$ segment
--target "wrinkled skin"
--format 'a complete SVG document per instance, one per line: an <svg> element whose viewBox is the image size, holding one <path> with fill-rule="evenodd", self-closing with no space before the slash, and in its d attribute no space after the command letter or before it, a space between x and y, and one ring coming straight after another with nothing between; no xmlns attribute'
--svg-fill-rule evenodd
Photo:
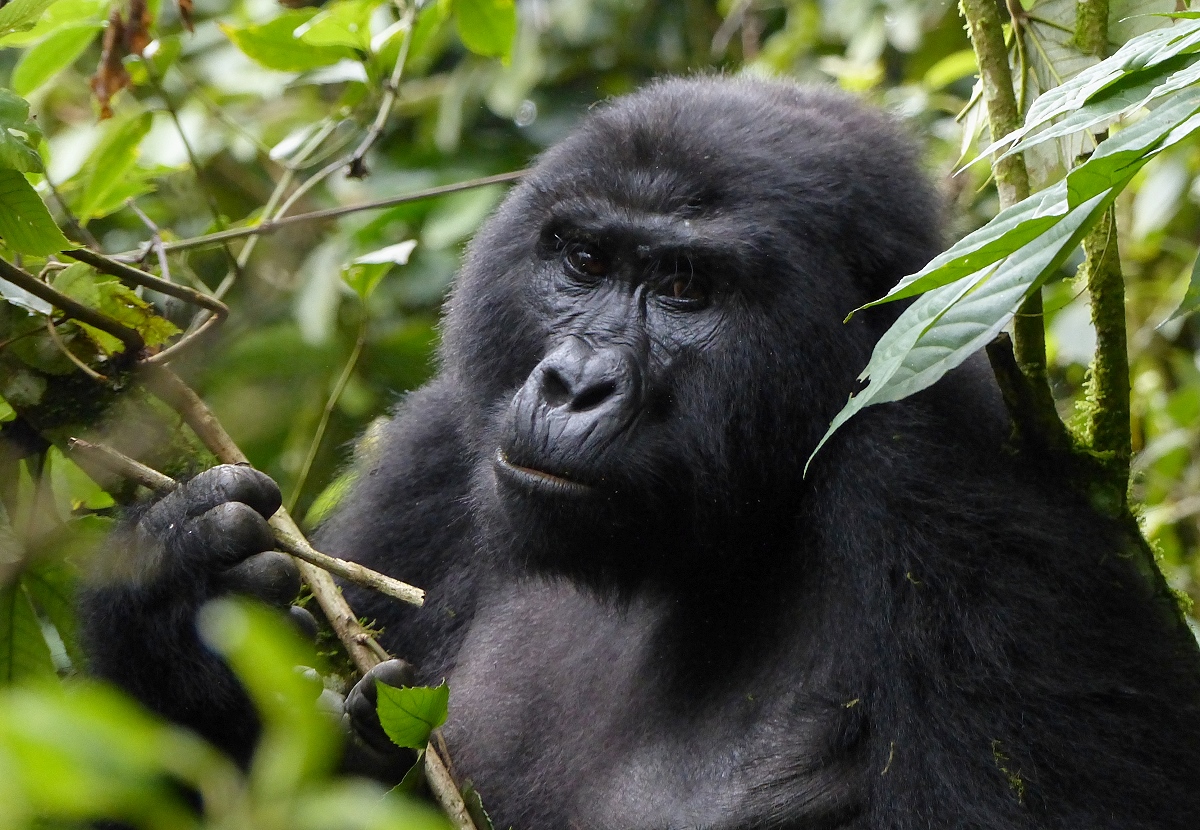
<svg viewBox="0 0 1200 830"><path fill-rule="evenodd" d="M839 432L803 476L804 464L896 311L846 314L922 266L940 247L937 200L894 126L837 93L755 81L716 78L666 82L593 111L575 134L547 152L476 237L447 308L439 376L407 399L361 465L357 485L318 537L322 547L428 589L429 604L417 610L348 586L352 606L384 626L383 645L412 664L381 668L403 679L451 683L451 717L444 731L459 775L474 782L498 828L1192 828L1200 814L1200 672L1194 647L1122 554L1120 530L1070 493L1058 471L1010 445L1010 426L985 365L967 364L921 395L865 411ZM272 484L251 470L223 470L153 507L136 529L145 566L129 583L94 589L84 602L95 670L244 758L254 743L253 717L230 675L197 645L190 621L199 602L229 589L228 567L265 549L258 518L278 502ZM347 702L356 742L374 747L367 769L385 778L403 766L372 730L371 703L361 685ZM263 594L268 579L239 586Z"/></svg>

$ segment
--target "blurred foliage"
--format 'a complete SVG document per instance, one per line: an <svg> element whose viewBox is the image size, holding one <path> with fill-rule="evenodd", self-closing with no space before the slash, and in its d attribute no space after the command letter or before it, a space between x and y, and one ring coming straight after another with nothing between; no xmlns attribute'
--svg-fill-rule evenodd
<svg viewBox="0 0 1200 830"><path fill-rule="evenodd" d="M498 184L198 245L196 238L280 217L372 201L521 168L573 126L592 104L665 74L744 70L842 86L893 113L925 145L927 169L947 193L947 243L976 230L997 215L998 200L985 163L958 169L990 141L977 101L975 57L950 0L463 0L431 0L419 8L377 0L194 0L11 0L0 7L0 217L0 256L139 331L152 350L196 328L196 308L49 255L70 241L131 255L150 271L224 298L231 315L171 361L203 396L254 464L276 478L299 514L325 515L343 488L351 440L432 373L437 314L466 242L504 193ZM160 723L111 692L74 679L58 690L52 678L76 674L80 661L70 610L75 574L135 488L92 470L102 488L65 452L67 436L94 437L173 476L203 467L211 460L172 412L143 390L111 335L52 313L46 300L0 279L0 687L0 827L24 827L39 818L67 826L97 816L118 817L139 826L425 826L427 819L365 785L328 774L328 725L297 714L312 708L289 672L294 664L313 665L252 609L226 605L205 623L262 704L269 735L250 770L240 772L193 737ZM1173 313L1188 290L1200 240L1200 145L1191 137L1163 151L1141 169L1116 202L1127 297L1135 446L1134 496L1144 504L1144 526L1173 585L1200 598L1200 321ZM1077 251L1059 264L1045 290L1052 379L1063 417L1075 417L1094 341ZM1021 0L1022 16L1009 29L1023 105L1092 63L1067 38L1074 0ZM1175 2L1113 1L1114 44L1164 22L1145 13L1172 10ZM1037 187L1054 181L1089 144L1069 137L1028 156ZM203 794L203 815L191 818L188 791ZM346 162L364 141L371 146L346 175Z"/></svg>

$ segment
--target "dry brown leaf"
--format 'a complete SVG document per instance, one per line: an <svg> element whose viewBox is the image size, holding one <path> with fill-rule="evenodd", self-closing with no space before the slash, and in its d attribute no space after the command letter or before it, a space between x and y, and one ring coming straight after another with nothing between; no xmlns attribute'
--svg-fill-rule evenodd
<svg viewBox="0 0 1200 830"><path fill-rule="evenodd" d="M152 17L146 0L130 0L129 9L124 35L124 45L126 54L133 54L141 56L146 46L151 42L150 29Z"/></svg>
<svg viewBox="0 0 1200 830"><path fill-rule="evenodd" d="M194 32L194 24L192 15L193 9L193 0L178 0L178 8L181 20L186 29L190 32Z"/></svg>
<svg viewBox="0 0 1200 830"><path fill-rule="evenodd" d="M102 53L97 71L90 80L90 85L99 106L101 120L112 117L113 113L111 103L116 94L130 85L130 77L122 62L124 54L125 25L118 7L111 11L103 39Z"/></svg>

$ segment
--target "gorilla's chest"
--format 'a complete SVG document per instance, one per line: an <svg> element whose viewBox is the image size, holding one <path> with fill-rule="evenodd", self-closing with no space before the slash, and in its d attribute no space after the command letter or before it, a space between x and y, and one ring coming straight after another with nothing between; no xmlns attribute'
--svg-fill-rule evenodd
<svg viewBox="0 0 1200 830"><path fill-rule="evenodd" d="M660 654L654 634L662 609L635 605L620 611L563 588L524 588L504 602L480 611L451 678L451 715L445 731L459 775L474 782L497 826L525 830L578 827L635 828L749 827L798 812L826 813L849 803L852 788L827 749L832 717L804 703L803 678L759 676L743 679L724 677L715 686L698 676L693 684L680 680L670 654Z"/></svg>

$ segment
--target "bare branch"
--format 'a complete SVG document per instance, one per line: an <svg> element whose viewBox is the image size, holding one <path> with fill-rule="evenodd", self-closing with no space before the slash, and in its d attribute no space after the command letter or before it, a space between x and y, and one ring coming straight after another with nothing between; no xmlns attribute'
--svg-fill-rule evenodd
<svg viewBox="0 0 1200 830"><path fill-rule="evenodd" d="M197 248L238 238L266 235L295 224L331 219L359 212L386 208L495 184L509 183L520 179L529 173L529 168L516 171L488 176L451 184L433 187L398 196L351 205L319 210L278 219L265 220L255 225L242 228L235 228L194 238L164 243L163 248L169 252ZM117 255L123 259L139 256L141 251L127 251Z"/></svg>

